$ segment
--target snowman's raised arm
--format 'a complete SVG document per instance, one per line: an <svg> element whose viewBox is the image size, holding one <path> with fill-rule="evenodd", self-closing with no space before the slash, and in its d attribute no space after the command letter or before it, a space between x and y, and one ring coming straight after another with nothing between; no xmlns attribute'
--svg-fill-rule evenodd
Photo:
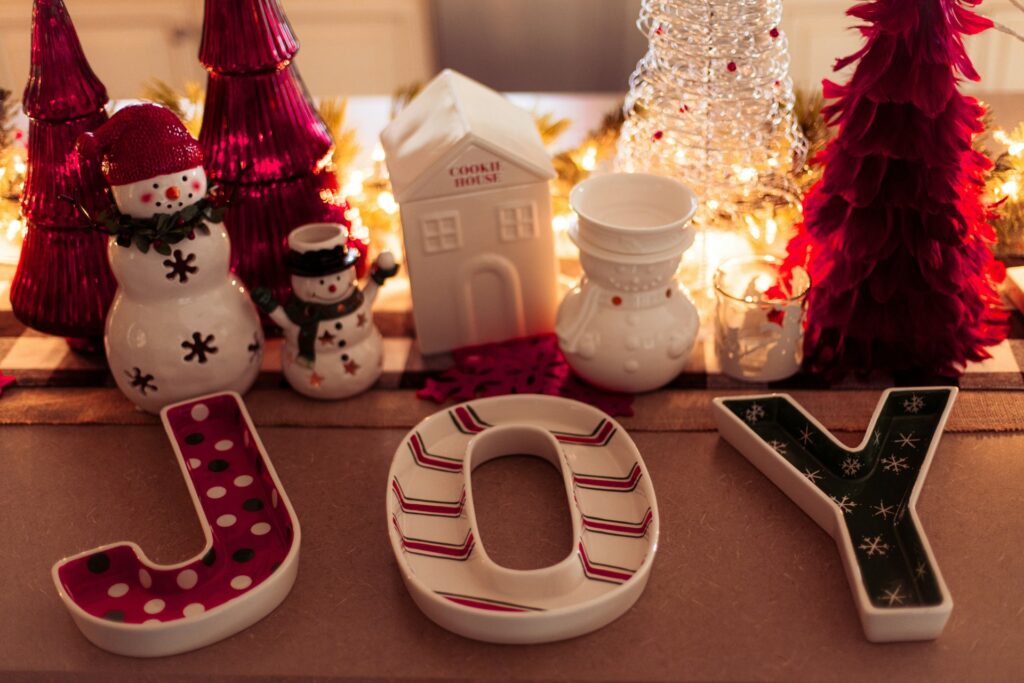
<svg viewBox="0 0 1024 683"><path fill-rule="evenodd" d="M390 251L384 251L379 255L370 269L369 278L364 290L364 298L366 307L372 307L377 295L380 286L389 278L394 276L398 272L399 267Z"/></svg>
<svg viewBox="0 0 1024 683"><path fill-rule="evenodd" d="M272 320L283 329L287 330L298 327L289 318L284 309L274 298L272 292L266 288L256 288L251 291L251 296L255 304Z"/></svg>

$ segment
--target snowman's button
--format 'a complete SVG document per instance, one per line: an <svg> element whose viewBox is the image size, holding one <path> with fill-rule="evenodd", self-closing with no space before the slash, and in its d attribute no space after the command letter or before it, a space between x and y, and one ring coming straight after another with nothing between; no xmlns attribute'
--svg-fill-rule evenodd
<svg viewBox="0 0 1024 683"><path fill-rule="evenodd" d="M629 335L626 339L625 345L628 350L637 350L640 346L640 338L635 335Z"/></svg>
<svg viewBox="0 0 1024 683"><path fill-rule="evenodd" d="M640 366L639 362L635 359L628 359L624 364L624 368L626 372L633 373L637 371Z"/></svg>
<svg viewBox="0 0 1024 683"><path fill-rule="evenodd" d="M349 359L349 355L347 354L342 354L341 358L342 360L347 362Z"/></svg>
<svg viewBox="0 0 1024 683"><path fill-rule="evenodd" d="M346 345L347 344L346 340L340 340L338 343L338 347L340 348L344 348Z"/></svg>

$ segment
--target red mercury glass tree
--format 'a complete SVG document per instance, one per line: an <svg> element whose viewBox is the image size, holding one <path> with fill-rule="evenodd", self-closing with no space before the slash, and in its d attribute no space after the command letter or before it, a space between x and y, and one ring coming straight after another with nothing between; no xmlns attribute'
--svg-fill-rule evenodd
<svg viewBox="0 0 1024 683"><path fill-rule="evenodd" d="M92 348L103 335L104 318L117 285L107 263L107 239L67 198L72 198L93 212L107 204L105 182L96 165L81 162L74 148L79 136L100 126L106 119L107 92L88 64L63 0L35 0L33 7L30 75L23 98L23 107L29 119L28 172L20 206L28 228L11 288L12 311L26 325L44 332L67 337L74 348Z"/></svg>
<svg viewBox="0 0 1024 683"><path fill-rule="evenodd" d="M282 301L289 291L289 276L283 263L287 233L304 223L325 221L350 225L344 216L347 205L341 198L337 179L330 163L333 145L330 133L316 111L292 60L298 50L298 43L277 0L206 0L199 58L208 71L206 103L199 139L204 152L208 176L222 187L230 201L225 220L232 242L232 268L250 288L267 287ZM364 253L365 244L352 242Z"/></svg>
<svg viewBox="0 0 1024 683"><path fill-rule="evenodd" d="M823 93L832 102L823 110L827 120L838 128L836 137L823 154L824 176L805 198L803 227L790 243L788 263L806 263L812 279L805 350L809 368L831 375L879 370L907 376L959 375L966 362L989 357L986 348L1006 337L1006 319L995 288L1006 272L989 250L995 236L981 198L983 176L991 162L972 147L973 137L983 130L981 105L958 91L959 77L980 80L963 47L962 36L981 32L992 23L969 10L974 0L874 0L853 6L847 13L865 23L859 28L867 42L858 52L836 62L836 70L856 62L855 72L844 86L825 80Z"/></svg>

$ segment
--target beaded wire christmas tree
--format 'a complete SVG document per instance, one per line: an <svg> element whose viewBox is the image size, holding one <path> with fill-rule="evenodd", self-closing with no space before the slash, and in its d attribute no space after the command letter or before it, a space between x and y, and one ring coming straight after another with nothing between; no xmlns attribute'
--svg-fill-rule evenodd
<svg viewBox="0 0 1024 683"><path fill-rule="evenodd" d="M803 164L807 146L797 123L786 38L779 26L782 14L782 0L644 0L637 25L649 39L649 49L631 76L619 152L619 165L625 171L645 171L678 178L697 192L702 204L697 218L701 223L734 221L741 211L764 202L799 202L789 174Z"/></svg>
<svg viewBox="0 0 1024 683"><path fill-rule="evenodd" d="M222 187L230 200L224 220L232 241L232 268L250 288L267 287L280 299L288 298L289 278L283 262L287 233L307 222L334 222L349 226L336 175L331 167L333 143L292 61L299 46L277 0L206 0L200 58L208 73L207 95L199 140L204 152L208 176ZM353 243L363 253L366 245Z"/></svg>
<svg viewBox="0 0 1024 683"><path fill-rule="evenodd" d="M824 81L824 95L833 101L822 111L839 132L823 154L824 176L805 199L803 230L789 243L789 264L806 264L813 282L809 299L806 358L811 368L833 374L879 370L897 373L955 375L962 371L966 362L989 357L985 347L999 342L1006 335L1006 315L994 286L1005 273L989 249L996 236L981 198L984 174L992 163L971 145L983 128L981 105L958 91L959 77L980 80L965 51L961 36L984 31L992 22L967 10L968 0L874 0L853 6L847 13L865 23L859 28L867 42L857 53L836 62L836 70L856 62L854 73L845 85Z"/></svg>
<svg viewBox="0 0 1024 683"><path fill-rule="evenodd" d="M20 206L28 227L11 289L11 301L14 314L26 325L47 333L68 337L73 347L94 349L94 340L103 336L104 318L117 285L106 261L107 240L67 197L94 213L108 203L105 182L96 165L81 163L74 149L79 136L100 126L106 119L107 92L86 60L73 25L62 0L35 0L33 7L30 77L23 98L23 107L29 119L28 172Z"/></svg>

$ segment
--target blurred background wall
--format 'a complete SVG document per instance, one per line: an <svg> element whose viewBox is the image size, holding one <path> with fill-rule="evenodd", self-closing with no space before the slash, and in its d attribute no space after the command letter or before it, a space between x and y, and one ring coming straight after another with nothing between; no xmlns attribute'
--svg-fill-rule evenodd
<svg viewBox="0 0 1024 683"><path fill-rule="evenodd" d="M282 0L302 46L297 63L313 95L390 94L400 86L427 79L440 68L451 66L504 91L625 91L629 74L647 43L634 26L641 0ZM115 98L137 96L145 83L156 77L180 88L187 81L202 81L205 76L196 58L202 18L202 0L66 0L92 65ZM855 50L860 41L844 12L853 0L784 0L784 27L790 39L793 78L799 86L811 87L829 73L832 60ZM986 82L979 88L988 91L1024 91L1024 44L991 30L971 40L969 49ZM31 0L0 0L0 85L20 92L27 77ZM1024 15L1006 0L986 0L980 11L1024 33Z"/></svg>

